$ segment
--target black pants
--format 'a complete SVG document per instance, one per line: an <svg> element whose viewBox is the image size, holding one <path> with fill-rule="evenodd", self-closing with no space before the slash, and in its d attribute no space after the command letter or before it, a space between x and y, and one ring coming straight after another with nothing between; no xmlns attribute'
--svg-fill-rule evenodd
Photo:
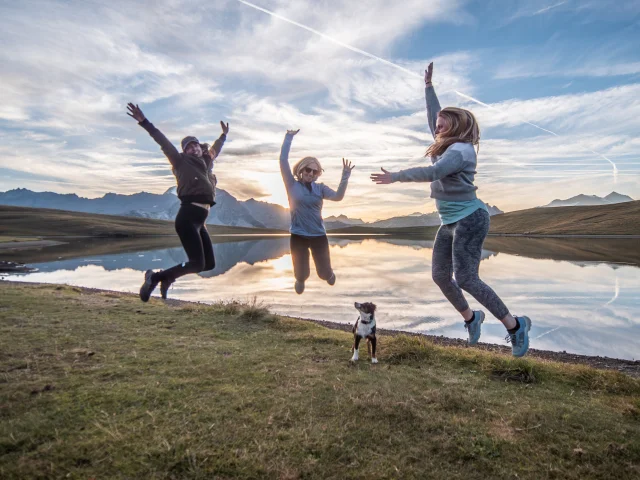
<svg viewBox="0 0 640 480"><path fill-rule="evenodd" d="M177 265L169 269L154 274L154 281L168 280L172 282L184 275L210 270L215 267L215 258L211 240L205 224L209 212L204 208L188 203L181 205L175 220L175 227L184 249L188 257L188 261Z"/></svg>
<svg viewBox="0 0 640 480"><path fill-rule="evenodd" d="M310 276L309 254L309 250L311 250L318 276L325 281L329 279L333 273L330 257L328 240L326 235L315 237L310 237L291 234L290 245L294 271L294 275L297 281L304 282Z"/></svg>

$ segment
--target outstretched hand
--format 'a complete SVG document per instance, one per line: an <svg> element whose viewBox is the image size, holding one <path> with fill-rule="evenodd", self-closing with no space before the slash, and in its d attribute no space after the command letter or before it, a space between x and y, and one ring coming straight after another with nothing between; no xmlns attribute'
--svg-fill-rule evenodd
<svg viewBox="0 0 640 480"><path fill-rule="evenodd" d="M370 175L371 180L377 184L391 184L392 182L392 173L388 171L381 167L381 171L385 173L374 173Z"/></svg>
<svg viewBox="0 0 640 480"><path fill-rule="evenodd" d="M127 114L132 117L139 122L140 122L144 121L146 117L144 115L142 111L137 104L135 106L132 102L127 105L128 110Z"/></svg>
<svg viewBox="0 0 640 480"><path fill-rule="evenodd" d="M352 165L350 161L346 160L344 159L346 158L342 158L343 168L344 172L345 171L351 172L355 167L355 165Z"/></svg>
<svg viewBox="0 0 640 480"><path fill-rule="evenodd" d="M298 130L287 130L287 135L295 136L300 130L301 129L296 129Z"/></svg>
<svg viewBox="0 0 640 480"><path fill-rule="evenodd" d="M431 84L432 82L433 66L433 62L431 62L425 71L425 83L427 86Z"/></svg>
<svg viewBox="0 0 640 480"><path fill-rule="evenodd" d="M227 122L226 126L225 123L222 121L220 121L220 123L222 130L223 134L227 135L229 131L229 123Z"/></svg>

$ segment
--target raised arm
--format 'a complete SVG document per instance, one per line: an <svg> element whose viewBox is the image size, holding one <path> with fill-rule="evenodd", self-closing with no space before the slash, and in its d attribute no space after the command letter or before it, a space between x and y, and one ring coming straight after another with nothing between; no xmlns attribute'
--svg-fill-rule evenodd
<svg viewBox="0 0 640 480"><path fill-rule="evenodd" d="M160 146L163 152L174 167L180 160L180 154L173 144L151 123L147 120L139 106L129 102L128 106L128 110L127 114L137 120L140 126L142 126Z"/></svg>
<svg viewBox="0 0 640 480"><path fill-rule="evenodd" d="M281 148L280 159L280 168L284 183L287 190L295 183L295 179L291 171L288 159L291 145L293 137L299 132L299 128L298 130L288 130L286 134Z"/></svg>
<svg viewBox="0 0 640 480"><path fill-rule="evenodd" d="M229 131L229 125L227 122L226 126L222 120L221 123L222 133L220 136L214 143L212 147L208 150L212 160L214 160L220 153L224 144L227 135ZM208 167L212 169L212 166Z"/></svg>
<svg viewBox="0 0 640 480"><path fill-rule="evenodd" d="M435 140L436 125L438 114L441 109L435 90L432 83L433 65L432 61L428 66L427 70L425 70L425 94L429 128Z"/></svg>
<svg viewBox="0 0 640 480"><path fill-rule="evenodd" d="M351 164L351 162L343 158L343 170L341 180L337 191L334 191L330 188L325 185L323 185L322 195L324 199L335 201L340 201L343 199L347 189L348 181L352 171L355 166Z"/></svg>

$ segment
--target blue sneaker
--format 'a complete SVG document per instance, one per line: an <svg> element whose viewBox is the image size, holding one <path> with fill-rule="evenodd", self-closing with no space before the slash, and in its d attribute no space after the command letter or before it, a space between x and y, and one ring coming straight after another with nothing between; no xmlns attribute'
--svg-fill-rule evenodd
<svg viewBox="0 0 640 480"><path fill-rule="evenodd" d="M479 340L481 333L481 326L485 318L485 315L483 311L473 311L473 319L469 322L464 322L469 335L468 343L471 345L475 345Z"/></svg>
<svg viewBox="0 0 640 480"><path fill-rule="evenodd" d="M531 320L525 316L515 317L518 322L519 326L518 330L514 333L508 333L505 339L512 344L512 353L514 357L521 357L525 355L529 348L529 331L531 327Z"/></svg>

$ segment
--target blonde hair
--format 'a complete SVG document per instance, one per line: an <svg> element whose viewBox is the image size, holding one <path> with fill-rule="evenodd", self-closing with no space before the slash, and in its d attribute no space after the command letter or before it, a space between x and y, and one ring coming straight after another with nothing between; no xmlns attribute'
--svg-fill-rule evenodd
<svg viewBox="0 0 640 480"><path fill-rule="evenodd" d="M438 115L443 117L449 123L449 129L444 134L440 133L436 136L435 141L427 150L425 156L433 157L442 155L446 150L450 146L454 143L470 143L477 146L479 152L480 133L479 126L473 113L465 109L454 107L448 107L441 110Z"/></svg>
<svg viewBox="0 0 640 480"><path fill-rule="evenodd" d="M309 166L313 164L317 165L317 169L319 172L317 178L319 178L322 174L323 170L320 163L318 159L314 157L304 157L295 164L292 168L292 172L297 181L301 179L301 173L304 168Z"/></svg>

